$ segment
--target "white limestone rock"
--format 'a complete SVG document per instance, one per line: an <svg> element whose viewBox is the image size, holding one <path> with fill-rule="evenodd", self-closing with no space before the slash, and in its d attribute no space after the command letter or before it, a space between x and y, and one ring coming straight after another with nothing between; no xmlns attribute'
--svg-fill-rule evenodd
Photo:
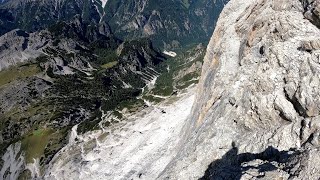
<svg viewBox="0 0 320 180"><path fill-rule="evenodd" d="M201 78L196 99L191 116L184 126L184 139L181 143L181 150L178 156L167 167L158 179L195 179L199 178L210 179L316 179L320 177L319 155L318 149L320 112L319 63L319 40L320 32L318 28L304 17L304 9L302 3L298 0L249 0L243 1L231 0L220 16L218 23L207 50ZM261 160L261 165L257 164Z"/></svg>

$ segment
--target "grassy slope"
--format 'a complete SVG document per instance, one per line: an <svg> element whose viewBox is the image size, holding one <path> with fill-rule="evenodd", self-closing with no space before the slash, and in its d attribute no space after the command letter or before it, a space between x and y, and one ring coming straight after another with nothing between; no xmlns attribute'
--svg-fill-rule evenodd
<svg viewBox="0 0 320 180"><path fill-rule="evenodd" d="M23 66L15 66L10 68L6 70L0 71L0 86L2 86L16 80L28 77L30 77L40 72L40 68L36 65L25 65Z"/></svg>
<svg viewBox="0 0 320 180"><path fill-rule="evenodd" d="M44 154L44 150L48 143L51 137L54 137L54 131L51 129L38 129L40 130L36 130L32 133L26 136L22 141L22 148L25 152L26 162L28 163L32 163L34 158L40 158Z"/></svg>
<svg viewBox="0 0 320 180"><path fill-rule="evenodd" d="M191 67L194 63L198 62L202 62L205 52L204 46L199 50L195 44L186 48L177 51L178 56L170 58L161 65L161 75L158 77L154 89L146 90L143 96L146 100L157 103L164 99L160 96L164 96L164 97L173 95L176 91L182 90L193 84L195 84L199 81L197 79L200 75L201 71L192 72L183 76L184 77L177 78L178 74L186 70ZM194 59L189 59L194 55Z"/></svg>
<svg viewBox="0 0 320 180"><path fill-rule="evenodd" d="M111 68L117 65L118 63L118 61L114 61L101 65L102 68L107 69Z"/></svg>

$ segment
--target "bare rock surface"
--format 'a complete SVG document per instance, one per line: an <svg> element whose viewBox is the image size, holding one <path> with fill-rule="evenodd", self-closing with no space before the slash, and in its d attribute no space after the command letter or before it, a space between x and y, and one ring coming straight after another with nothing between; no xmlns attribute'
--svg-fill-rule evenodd
<svg viewBox="0 0 320 180"><path fill-rule="evenodd" d="M0 70L3 70L15 65L21 65L34 60L40 57L46 57L50 60L45 64L46 68L51 67L54 73L62 75L73 74L73 69L76 69L80 71L93 71L88 63L80 54L80 50L75 50L77 46L83 48L82 52L83 51L88 49L82 46L74 40L69 38L61 38L55 41L52 34L46 30L41 31L32 33L28 33L19 29L15 29L7 33L0 37ZM71 55L71 62L66 64L64 59L57 55L62 52ZM54 45L56 41L59 41L58 45ZM55 56L49 58L48 57L53 55Z"/></svg>
<svg viewBox="0 0 320 180"><path fill-rule="evenodd" d="M143 179L147 180L156 179L157 177L178 151L176 145L180 138L180 132L185 120L189 114L191 110L194 97L194 88L190 88L189 90L174 97L166 99L164 102L149 107L140 112L132 114L126 114L126 120L114 124L110 127L106 127L101 130L82 135L77 135L76 130L77 126L74 127L70 137L69 144L63 148L60 152L55 155L43 179L53 180L68 179L117 179L121 180L132 179ZM106 121L112 121L112 116L105 114L103 118L102 125Z"/></svg>
<svg viewBox="0 0 320 180"><path fill-rule="evenodd" d="M40 48L41 48L46 45L47 42L43 42L41 38L35 33L31 34L24 32L26 31L18 30L13 30L0 37L0 70L4 69L10 66L30 60L30 59L38 57L41 53Z"/></svg>
<svg viewBox="0 0 320 180"><path fill-rule="evenodd" d="M305 19L305 4L297 0L288 1L282 0L248 0L244 1L232 0L225 8L220 16L217 26L209 44L194 106L190 117L184 128L184 140L180 142L181 150L177 157L167 167L159 179L231 179L316 179L320 178L319 157L320 94L319 81L320 64L319 57L319 42L320 32L315 23L309 19Z"/></svg>

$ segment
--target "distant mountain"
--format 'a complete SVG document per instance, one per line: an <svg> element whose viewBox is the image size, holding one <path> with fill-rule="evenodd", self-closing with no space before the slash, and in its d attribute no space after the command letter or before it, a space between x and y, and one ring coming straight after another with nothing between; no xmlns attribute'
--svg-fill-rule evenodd
<svg viewBox="0 0 320 180"><path fill-rule="evenodd" d="M186 44L191 43L207 41L212 33L217 18L226 1L227 0L207 1L201 0L196 1L180 0L158 1L150 0L140 0L128 2L124 0L110 0L106 3L104 21L108 22L113 32L120 37L127 39L132 37L150 37L157 45L169 48L173 48L177 46L182 46Z"/></svg>
<svg viewBox="0 0 320 180"><path fill-rule="evenodd" d="M0 6L0 25L1 29L0 34L3 34L13 29L18 28L30 32L32 32L44 29L58 22L59 21L63 21L67 22L74 19L77 16L82 18L85 22L95 24L99 24L100 16L96 9L95 3L91 1L85 0L64 0L60 1L54 0L43 0L45 1L37 0L30 1L18 0L11 0L4 3Z"/></svg>
<svg viewBox="0 0 320 180"><path fill-rule="evenodd" d="M145 37L151 38L156 45L160 47L173 48L191 43L207 41L209 37L212 33L215 22L220 12L227 0L206 1L204 0L197 1L193 0L186 1L176 0L165 1L145 0L128 1L120 0L92 0L63 0L59 1L55 0L50 0L40 1L36 0L32 1L11 0L4 3L0 6L0 34L3 34L13 29L18 28L26 31L33 32L50 26L58 21L70 21L76 16L80 17L88 24L98 26L98 24L108 24L115 35L124 40Z"/></svg>

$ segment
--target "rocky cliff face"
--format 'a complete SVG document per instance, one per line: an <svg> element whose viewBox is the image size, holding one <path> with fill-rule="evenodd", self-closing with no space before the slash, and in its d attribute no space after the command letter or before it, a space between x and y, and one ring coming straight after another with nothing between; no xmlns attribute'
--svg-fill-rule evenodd
<svg viewBox="0 0 320 180"><path fill-rule="evenodd" d="M178 155L165 170L160 178L179 179L246 179L318 179L320 175L319 160L319 141L320 111L319 100L320 95L319 80L320 64L319 57L320 53L319 40L320 31L318 27L318 1L252 0L242 1L232 0L225 8L220 16L216 29L208 47L196 100L190 117L184 128L184 139L181 143L182 148Z"/></svg>

